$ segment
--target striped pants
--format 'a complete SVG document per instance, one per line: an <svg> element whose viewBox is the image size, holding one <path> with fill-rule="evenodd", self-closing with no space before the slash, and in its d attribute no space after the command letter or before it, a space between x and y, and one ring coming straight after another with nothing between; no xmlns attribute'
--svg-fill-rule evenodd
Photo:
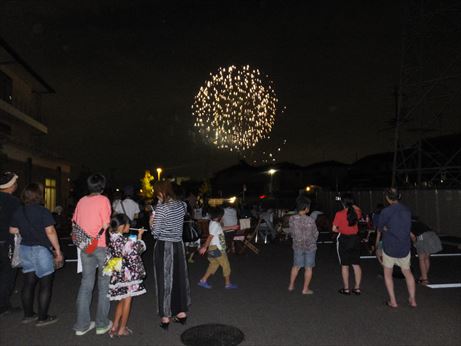
<svg viewBox="0 0 461 346"><path fill-rule="evenodd" d="M184 246L183 242L174 242L157 240L154 249L154 268L156 288L157 304L157 311L160 317L169 317L174 316L181 312L187 312L191 303L190 292L190 287Z"/></svg>

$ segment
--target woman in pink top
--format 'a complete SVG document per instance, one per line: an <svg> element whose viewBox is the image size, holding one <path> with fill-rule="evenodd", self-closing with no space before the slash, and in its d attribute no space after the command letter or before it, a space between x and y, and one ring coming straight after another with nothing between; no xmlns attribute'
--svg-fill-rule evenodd
<svg viewBox="0 0 461 346"><path fill-rule="evenodd" d="M104 233L99 239L97 248L93 253L89 254L81 251L82 273L82 278L77 300L77 320L73 328L77 336L83 335L96 327L96 334L100 335L105 333L111 329L113 323L108 318L110 306L110 301L107 295L110 277L103 275L106 253L106 238ZM89 195L82 197L78 202L73 217L73 221L77 223L88 235L96 237L101 228L107 229L110 223L111 207L109 199L102 195L106 181L104 176L100 174L92 174L87 181ZM93 292L95 280L95 272L98 267L98 303L95 321L91 321L90 314L90 308Z"/></svg>

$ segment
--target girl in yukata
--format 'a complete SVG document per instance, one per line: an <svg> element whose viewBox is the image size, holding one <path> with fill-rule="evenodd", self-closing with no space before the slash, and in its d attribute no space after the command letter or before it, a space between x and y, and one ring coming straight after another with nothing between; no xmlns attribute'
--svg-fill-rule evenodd
<svg viewBox="0 0 461 346"><path fill-rule="evenodd" d="M140 254L146 250L146 246L142 238L145 229L139 229L136 238L126 237L123 234L129 233L130 225L130 221L127 215L123 214L117 214L111 219L110 228L108 235L108 248L104 275L110 276L108 296L111 301L118 301L115 312L113 326L110 332L110 337L119 336L127 336L132 334L132 330L127 327L127 321L129 317L132 297L144 294L146 290L143 284L143 280L146 275L145 269Z"/></svg>

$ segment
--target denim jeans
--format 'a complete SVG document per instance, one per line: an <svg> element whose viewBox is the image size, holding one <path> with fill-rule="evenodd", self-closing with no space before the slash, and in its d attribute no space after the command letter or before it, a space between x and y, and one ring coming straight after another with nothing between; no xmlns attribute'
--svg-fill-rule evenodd
<svg viewBox="0 0 461 346"><path fill-rule="evenodd" d="M90 315L90 309L95 281L95 276L96 270L98 267L98 303L96 315L96 328L103 328L108 326L109 322L108 316L110 308L110 301L107 296L110 277L108 276L103 276L103 270L106 254L106 248L102 248L98 247L92 254L87 254L82 251L81 253L82 269L82 279L77 300L77 320L73 328L75 331L85 331L90 325L91 320Z"/></svg>

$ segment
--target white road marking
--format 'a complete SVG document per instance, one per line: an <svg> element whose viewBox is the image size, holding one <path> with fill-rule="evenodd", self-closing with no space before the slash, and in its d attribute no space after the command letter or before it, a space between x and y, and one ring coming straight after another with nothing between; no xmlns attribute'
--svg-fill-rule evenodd
<svg viewBox="0 0 461 346"><path fill-rule="evenodd" d="M447 254L441 253L443 254L432 254L431 257L454 257L461 256L461 253L445 253ZM360 256L360 259L374 259L377 257L375 256ZM418 257L418 255L415 256Z"/></svg>
<svg viewBox="0 0 461 346"><path fill-rule="evenodd" d="M453 283L449 284L428 284L427 287L429 287L433 289L442 288L461 288L461 283Z"/></svg>

